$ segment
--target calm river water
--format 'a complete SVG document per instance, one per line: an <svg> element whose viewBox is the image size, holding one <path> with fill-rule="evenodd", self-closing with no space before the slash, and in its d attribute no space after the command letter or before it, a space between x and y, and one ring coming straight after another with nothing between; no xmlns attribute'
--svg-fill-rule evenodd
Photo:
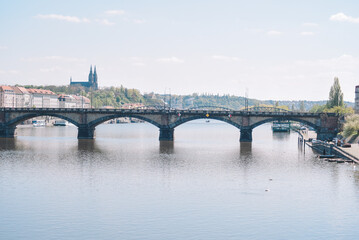
<svg viewBox="0 0 359 240"><path fill-rule="evenodd" d="M99 125L96 131L97 138L93 141L80 141L76 139L77 131L76 127L48 127L44 128L22 127L17 128L18 137L13 141L1 139L0 144L0 239L165 239L323 239L359 239L359 166L323 162L317 159L311 149L299 147L297 143L297 135L284 133L272 134L269 124L254 129L252 144L239 144L239 130L227 124L218 122L195 121L178 127L175 131L175 144L161 144L158 140L158 129L149 124Z"/></svg>

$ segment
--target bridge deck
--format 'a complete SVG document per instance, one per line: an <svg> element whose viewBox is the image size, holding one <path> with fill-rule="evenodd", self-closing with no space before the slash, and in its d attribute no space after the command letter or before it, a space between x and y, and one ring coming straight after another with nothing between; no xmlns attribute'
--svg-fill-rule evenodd
<svg viewBox="0 0 359 240"><path fill-rule="evenodd" d="M0 108L0 137L14 137L15 133L16 125L26 120L39 116L51 116L61 118L72 123L78 127L78 138L93 139L96 126L114 118L125 117L132 117L140 119L150 123L154 125L160 129L160 140L173 140L173 133L175 128L180 125L193 120L207 118L216 119L230 124L239 129L241 141L252 141L252 130L261 125L276 120L290 120L297 121L312 127L316 130L320 139L329 139L336 135L340 123L338 115L331 113L289 112L291 111L260 111L252 109L235 111L233 110L183 109L103 109L92 108L88 109L80 108Z"/></svg>
<svg viewBox="0 0 359 240"><path fill-rule="evenodd" d="M0 108L0 112L33 112L42 113L46 112L51 113L97 113L130 114L176 114L207 114L222 115L243 116L249 115L280 116L298 116L317 117L323 114L330 116L336 116L336 113L321 113L299 112L292 112L288 111L286 112L264 111L257 111L235 110L188 110L176 109L172 110L146 109L108 109L94 108L90 109L80 108Z"/></svg>

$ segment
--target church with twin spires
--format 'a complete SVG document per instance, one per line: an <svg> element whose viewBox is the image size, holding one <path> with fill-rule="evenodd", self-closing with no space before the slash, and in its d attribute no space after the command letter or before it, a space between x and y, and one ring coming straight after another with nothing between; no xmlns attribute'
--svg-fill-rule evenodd
<svg viewBox="0 0 359 240"><path fill-rule="evenodd" d="M70 79L70 86L81 86L94 90L98 90L98 79L96 70L96 66L94 66L94 70L92 73L92 66L91 64L90 71L88 78L88 81L86 82L73 82L72 80L72 76Z"/></svg>

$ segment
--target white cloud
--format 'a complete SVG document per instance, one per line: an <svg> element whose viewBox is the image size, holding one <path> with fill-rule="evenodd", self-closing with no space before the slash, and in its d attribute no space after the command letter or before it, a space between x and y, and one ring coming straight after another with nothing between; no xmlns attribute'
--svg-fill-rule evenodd
<svg viewBox="0 0 359 240"><path fill-rule="evenodd" d="M46 56L44 57L27 58L23 58L20 60L25 61L32 62L44 60L60 61L69 62L84 62L87 60L84 58L76 58L72 57L56 56Z"/></svg>
<svg viewBox="0 0 359 240"><path fill-rule="evenodd" d="M146 66L146 64L142 62L136 62L131 65L136 66L140 66L138 67Z"/></svg>
<svg viewBox="0 0 359 240"><path fill-rule="evenodd" d="M297 81L302 82L303 86L304 84L312 87L307 89L315 94L315 91L322 92L316 94L324 96L329 93L328 92L333 80L335 76L339 77L340 82L342 89L344 93L344 98L347 100L353 101L354 97L354 86L359 84L357 82L357 77L359 73L358 69L359 61L359 57L343 54L342 56L325 59L321 59L302 61L297 61L293 66L288 75L294 75L295 73L304 75L303 80L297 79ZM325 86L325 91L323 91L323 86Z"/></svg>
<svg viewBox="0 0 359 240"><path fill-rule="evenodd" d="M136 24L142 24L146 23L146 20L140 19L135 19L132 21Z"/></svg>
<svg viewBox="0 0 359 240"><path fill-rule="evenodd" d="M50 68L41 68L40 71L43 72L52 72L56 71L61 70L61 68L57 66Z"/></svg>
<svg viewBox="0 0 359 240"><path fill-rule="evenodd" d="M125 14L125 11L123 10L109 10L104 12L106 13L104 14L111 15L121 15Z"/></svg>
<svg viewBox="0 0 359 240"><path fill-rule="evenodd" d="M0 74L18 74L19 72L20 71L14 70L1 70L0 68Z"/></svg>
<svg viewBox="0 0 359 240"><path fill-rule="evenodd" d="M330 17L331 22L332 21L347 22L355 23L359 23L359 18L355 18L350 16L345 15L345 14L341 12L336 14L335 14Z"/></svg>
<svg viewBox="0 0 359 240"><path fill-rule="evenodd" d="M268 31L267 34L271 36L277 36L282 34L283 33L278 31L272 30L270 31Z"/></svg>
<svg viewBox="0 0 359 240"><path fill-rule="evenodd" d="M7 49L7 46L0 46L0 50L4 50Z"/></svg>
<svg viewBox="0 0 359 240"><path fill-rule="evenodd" d="M44 59L49 60L57 60L71 62L77 62L86 61L86 59L82 58L67 57L61 56L48 56L44 57Z"/></svg>
<svg viewBox="0 0 359 240"><path fill-rule="evenodd" d="M115 24L114 22L110 22L109 20L105 19L96 19L96 23L97 22L103 25L111 26Z"/></svg>
<svg viewBox="0 0 359 240"><path fill-rule="evenodd" d="M303 23L302 26L305 27L315 27L320 26L316 23L308 22L307 23Z"/></svg>
<svg viewBox="0 0 359 240"><path fill-rule="evenodd" d="M304 31L300 33L301 35L305 36L309 36L314 35L314 32L310 32Z"/></svg>
<svg viewBox="0 0 359 240"><path fill-rule="evenodd" d="M262 33L265 31L263 29L257 28L252 28L248 29L245 29L248 31L252 33Z"/></svg>
<svg viewBox="0 0 359 240"><path fill-rule="evenodd" d="M329 72L334 69L339 69L344 72L346 68L347 69L356 70L358 65L359 65L359 58L357 58L347 54L344 54L338 57L326 59L322 59L311 61L297 61L296 64L315 68L318 67L324 67L328 68Z"/></svg>
<svg viewBox="0 0 359 240"><path fill-rule="evenodd" d="M51 19L64 21L76 23L89 23L90 21L89 19L85 18L81 18L73 16L68 16L56 14L48 14L44 15L38 14L40 15L35 16L35 18L44 19Z"/></svg>
<svg viewBox="0 0 359 240"><path fill-rule="evenodd" d="M133 61L141 61L144 59L141 57L130 57L130 60Z"/></svg>
<svg viewBox="0 0 359 240"><path fill-rule="evenodd" d="M226 56L220 55L214 55L210 58L217 60L224 61L238 61L241 60L237 57Z"/></svg>
<svg viewBox="0 0 359 240"><path fill-rule="evenodd" d="M170 57L168 58L161 58L157 59L158 62L162 62L173 63L182 63L185 61L176 57Z"/></svg>

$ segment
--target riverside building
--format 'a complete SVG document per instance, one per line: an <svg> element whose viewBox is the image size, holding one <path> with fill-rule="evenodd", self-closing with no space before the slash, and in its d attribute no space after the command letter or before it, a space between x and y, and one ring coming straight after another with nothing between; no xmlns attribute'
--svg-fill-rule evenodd
<svg viewBox="0 0 359 240"><path fill-rule="evenodd" d="M59 103L59 107L62 108L90 108L90 100L86 97L82 96L70 95L66 95L62 94L58 96Z"/></svg>
<svg viewBox="0 0 359 240"><path fill-rule="evenodd" d="M45 108L57 108L58 106L57 94L56 94L49 90L37 89L26 89L22 87L4 86L0 86L0 107L11 107L22 108L26 107Z"/></svg>
<svg viewBox="0 0 359 240"><path fill-rule="evenodd" d="M90 108L91 104L89 99L83 96L69 95L58 95L53 92L49 90L39 89L27 89L23 87L11 86L0 86L0 107L13 108L77 108Z"/></svg>

